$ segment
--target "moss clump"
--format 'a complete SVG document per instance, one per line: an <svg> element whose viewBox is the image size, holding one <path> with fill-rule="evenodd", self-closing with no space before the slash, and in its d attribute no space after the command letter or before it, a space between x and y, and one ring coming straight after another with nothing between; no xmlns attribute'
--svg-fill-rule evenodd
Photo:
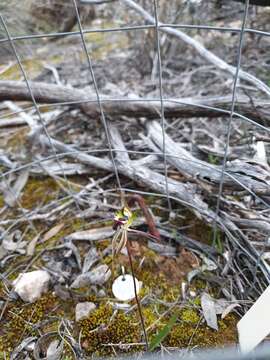
<svg viewBox="0 0 270 360"><path fill-rule="evenodd" d="M2 333L0 345L0 351L12 351L20 342L24 337L31 336L36 336L39 334L36 325L42 321L45 321L44 326L38 328L46 331L53 330L57 330L58 324L58 320L48 321L50 316L56 315L55 311L57 308L57 316L64 315L59 302L59 301L52 293L48 293L41 298L34 304L26 304L19 300L14 303L9 304L2 321L1 331Z"/></svg>
<svg viewBox="0 0 270 360"><path fill-rule="evenodd" d="M199 306L201 306L201 301L200 296L196 296L195 298L191 299L189 299L189 303L192 305Z"/></svg>
<svg viewBox="0 0 270 360"><path fill-rule="evenodd" d="M28 77L33 78L38 75L39 75L43 68L43 66L42 61L41 61L34 59L29 59L21 61L24 67L24 68L28 75ZM20 80L22 75L21 70L18 64L15 63L15 64L9 67L2 75L2 79L5 80Z"/></svg>
<svg viewBox="0 0 270 360"><path fill-rule="evenodd" d="M138 347L132 347L132 349L128 349L125 345L119 346L119 344L127 344L141 341L140 336L140 324L138 325L137 319L132 315L126 315L120 311L113 317L113 310L111 306L104 304L97 309L86 319L79 322L78 327L81 332L82 346L88 354L99 356L104 356L114 354L113 347L108 344L117 344L114 348L115 351L122 353L133 351L138 351Z"/></svg>
<svg viewBox="0 0 270 360"><path fill-rule="evenodd" d="M147 327L149 327L158 320L158 316L156 312L155 311L154 306L149 306L144 308L143 307L142 312L146 328ZM155 329L163 327L162 326L162 322L156 324Z"/></svg>
<svg viewBox="0 0 270 360"><path fill-rule="evenodd" d="M181 318L184 322L193 324L197 324L199 322L200 318L200 317L196 311L192 309L187 309L189 308L182 310Z"/></svg>
<svg viewBox="0 0 270 360"><path fill-rule="evenodd" d="M143 287L140 294L141 297L151 293L155 294L164 301L169 302L175 302L179 298L180 294L180 286L175 285L171 285L167 280L166 276L162 273L158 273L156 266L151 266L147 269L140 270L139 274L135 274L143 283Z"/></svg>
<svg viewBox="0 0 270 360"><path fill-rule="evenodd" d="M40 206L41 204L45 204L54 199L58 197L59 188L56 182L51 178L42 179L30 178L26 185L21 199L21 203L22 207L29 209L33 209Z"/></svg>
<svg viewBox="0 0 270 360"><path fill-rule="evenodd" d="M1 195L0 198L0 208L2 208L5 204L3 195Z"/></svg>
<svg viewBox="0 0 270 360"><path fill-rule="evenodd" d="M232 313L223 320L218 321L219 326L219 330L217 331L210 329L207 325L203 324L197 326L197 323L181 323L174 326L171 332L166 339L164 343L165 346L176 347L180 348L185 347L191 346L208 347L218 347L223 346L237 342L237 334L236 330L237 318Z"/></svg>
<svg viewBox="0 0 270 360"><path fill-rule="evenodd" d="M117 35L117 37L113 38L112 34L104 33L103 34L99 33L93 34L86 34L85 37L86 41L90 44L94 44L94 45L91 52L94 60L102 60L106 58L112 51L119 49L125 49L128 45L128 38L124 35L122 34L121 36ZM106 27L115 26L115 24L110 22L107 22L102 25ZM85 54L83 52L80 57L84 58Z"/></svg>

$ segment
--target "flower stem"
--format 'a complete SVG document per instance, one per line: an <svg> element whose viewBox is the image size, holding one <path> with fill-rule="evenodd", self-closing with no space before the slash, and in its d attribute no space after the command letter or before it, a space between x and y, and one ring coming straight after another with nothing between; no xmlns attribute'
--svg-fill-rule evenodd
<svg viewBox="0 0 270 360"><path fill-rule="evenodd" d="M144 321L139 298L137 292L135 277L132 259L130 249L130 244L128 239L127 241L127 250L129 261L130 266L133 280L134 289L136 304L137 302L138 311L140 318L142 328L144 335L146 347L146 351L148 351L149 347L149 345L146 331Z"/></svg>

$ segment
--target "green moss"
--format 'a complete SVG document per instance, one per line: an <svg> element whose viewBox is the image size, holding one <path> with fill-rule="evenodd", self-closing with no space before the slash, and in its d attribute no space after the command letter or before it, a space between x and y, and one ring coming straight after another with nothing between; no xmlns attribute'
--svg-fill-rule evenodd
<svg viewBox="0 0 270 360"><path fill-rule="evenodd" d="M42 61L41 61L34 59L28 59L22 61L22 66L23 64L24 69L27 73L28 78L32 79L39 75L43 68L43 66ZM20 80L22 76L22 73L20 68L18 64L16 62L15 64L7 68L1 75L2 79L5 80Z"/></svg>
<svg viewBox="0 0 270 360"><path fill-rule="evenodd" d="M83 347L88 354L99 356L104 356L114 354L113 348L108 344L127 344L141 341L139 327L136 320L133 315L126 315L120 311L113 317L113 310L111 306L105 304L100 306L86 319L79 322L78 327L81 332L81 341ZM128 351L125 347L120 348L116 345L114 350L124 353ZM138 347L133 347L133 351L138 350Z"/></svg>
<svg viewBox="0 0 270 360"><path fill-rule="evenodd" d="M0 208L2 208L5 204L3 195L0 195Z"/></svg>
<svg viewBox="0 0 270 360"><path fill-rule="evenodd" d="M114 50L124 49L128 47L128 37L124 34L117 34L117 36L107 33L89 33L85 34L85 38L88 45L92 45L91 54L94 60L100 60L104 59ZM104 26L109 27L115 25L115 24L107 22ZM82 52L81 56L84 60L85 54Z"/></svg>
<svg viewBox="0 0 270 360"><path fill-rule="evenodd" d="M145 326L148 327L152 325L157 321L159 317L157 313L155 311L154 306L147 306L149 307L144 307L142 310L143 317L145 322ZM161 326L161 322L154 328L154 329L158 328Z"/></svg>
<svg viewBox="0 0 270 360"><path fill-rule="evenodd" d="M199 323L200 317L197 312L198 311L192 310L194 309L190 309L186 308L188 309L183 310L181 315L181 319L185 322L195 324Z"/></svg>
<svg viewBox="0 0 270 360"><path fill-rule="evenodd" d="M36 178L30 178L27 183L24 189L23 194L21 198L21 205L25 208L32 209L38 206L38 208L41 204L45 204L56 198L57 198L59 192L59 188L56 182L51 178L40 179Z"/></svg>
<svg viewBox="0 0 270 360"><path fill-rule="evenodd" d="M195 297L197 298L191 299L189 301L191 305L200 306L201 304L201 300L199 296Z"/></svg>
<svg viewBox="0 0 270 360"><path fill-rule="evenodd" d="M218 322L219 326L219 332L208 328L204 323L197 327L197 324L191 324L184 323L178 324L174 327L166 340L165 346L169 346L176 347L180 348L189 346L210 347L218 347L223 346L237 342L236 324L238 320L235 316L231 314L224 319Z"/></svg>
<svg viewBox="0 0 270 360"><path fill-rule="evenodd" d="M63 316L64 312L60 304L59 299L55 297L52 293L48 293L33 304L26 304L19 300L14 303L9 303L4 315L1 328L2 334L1 338L2 340L2 348L0 343L0 351L9 351L13 349L17 346L24 336L37 336L39 333L35 325L44 320L48 320L49 315L50 317L56 315L55 311L57 310L57 316ZM50 331L57 330L58 326L58 320L54 320L46 323L41 327L43 331Z"/></svg>
<svg viewBox="0 0 270 360"><path fill-rule="evenodd" d="M211 164L216 165L220 163L218 162L220 162L218 157L212 154L208 154L208 162Z"/></svg>

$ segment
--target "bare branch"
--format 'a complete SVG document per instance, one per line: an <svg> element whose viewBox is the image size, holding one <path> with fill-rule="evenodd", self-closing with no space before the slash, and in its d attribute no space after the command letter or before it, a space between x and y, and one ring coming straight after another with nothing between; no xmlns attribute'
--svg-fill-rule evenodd
<svg viewBox="0 0 270 360"><path fill-rule="evenodd" d="M164 111L166 118L172 118L177 117L181 118L192 117L216 117L230 114L231 100L230 96L222 97L192 98L175 99L177 98L164 99ZM30 85L36 102L41 103L50 103L54 104L61 103L70 103L81 108L86 113L91 117L95 117L100 113L95 94L89 96L89 90L83 89L81 90L64 86L57 85L38 82L31 82ZM105 113L117 117L125 115L133 118L146 117L152 119L157 117L160 104L160 100L146 100L139 97L137 99L123 98L114 98L103 95L100 96ZM237 99L235 111L241 115L252 119L252 121L264 125L270 122L269 107L269 102L253 99L253 104L250 103L250 99L246 96L242 96ZM30 95L26 86L23 82L13 81L0 81L0 100L27 101L31 101Z"/></svg>
<svg viewBox="0 0 270 360"><path fill-rule="evenodd" d="M210 164L195 158L178 144L173 141L169 136L165 134L166 146L166 150L169 162L177 168L182 174L205 182L209 185L215 185L219 184L221 176L221 166ZM270 183L269 180L269 170L268 166L260 167L254 163L253 165L237 159L229 164L224 177L224 186L235 190L252 189L253 192L259 194L269 194ZM151 138L161 151L162 151L163 138L161 126L155 121L148 124L149 137Z"/></svg>

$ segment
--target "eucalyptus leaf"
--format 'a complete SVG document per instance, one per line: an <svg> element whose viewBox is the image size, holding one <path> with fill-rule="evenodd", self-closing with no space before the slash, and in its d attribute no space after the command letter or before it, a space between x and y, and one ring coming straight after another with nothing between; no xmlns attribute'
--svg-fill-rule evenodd
<svg viewBox="0 0 270 360"><path fill-rule="evenodd" d="M203 314L208 326L215 330L218 330L217 316L216 313L215 304L214 300L209 294L205 293L203 293L201 297L201 303Z"/></svg>
<svg viewBox="0 0 270 360"><path fill-rule="evenodd" d="M53 340L48 346L46 356L47 354L47 360L56 360L60 359L63 352L63 341L60 342L59 340Z"/></svg>
<svg viewBox="0 0 270 360"><path fill-rule="evenodd" d="M102 285L108 281L111 275L111 271L107 265L103 264L96 267L92 270L79 275L76 278L71 285L71 288L78 288L87 286L92 285Z"/></svg>
<svg viewBox="0 0 270 360"><path fill-rule="evenodd" d="M192 283L191 282L196 276L202 272L201 268L196 268L198 269L194 269L188 272L187 277L188 283Z"/></svg>
<svg viewBox="0 0 270 360"><path fill-rule="evenodd" d="M221 316L222 320L223 319L232 311L237 307L241 307L241 305L237 303L233 303L228 306L226 308L223 312Z"/></svg>
<svg viewBox="0 0 270 360"><path fill-rule="evenodd" d="M29 174L29 170L25 170L21 171L13 186L5 189L4 194L4 196L5 202L8 206L13 207L16 205L20 195L28 180Z"/></svg>
<svg viewBox="0 0 270 360"><path fill-rule="evenodd" d="M15 360L20 353L32 343L38 338L34 337L27 337L17 346L11 354L10 358L11 360Z"/></svg>
<svg viewBox="0 0 270 360"><path fill-rule="evenodd" d="M83 265L82 272L83 273L87 272L91 268L93 264L97 262L100 256L99 255L95 247L91 247L90 249L85 256Z"/></svg>

